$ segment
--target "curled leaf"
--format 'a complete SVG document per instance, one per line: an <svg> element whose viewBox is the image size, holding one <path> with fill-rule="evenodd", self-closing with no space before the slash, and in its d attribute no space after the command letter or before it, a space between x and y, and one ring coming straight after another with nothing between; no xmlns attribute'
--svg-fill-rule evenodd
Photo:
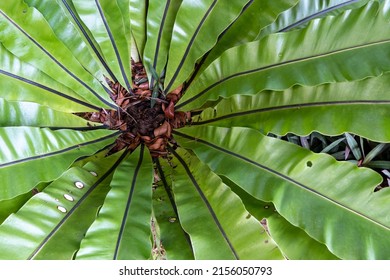
<svg viewBox="0 0 390 280"><path fill-rule="evenodd" d="M173 101L176 105L176 103L180 98L182 94L183 85L180 86L174 90L170 92L167 96L167 99Z"/></svg>
<svg viewBox="0 0 390 280"><path fill-rule="evenodd" d="M154 131L154 136L157 137L164 135L168 135L168 132L170 135L170 131L171 131L169 123L166 120L161 126L157 127Z"/></svg>
<svg viewBox="0 0 390 280"><path fill-rule="evenodd" d="M168 106L164 111L165 117L168 119L173 119L174 117L174 102L171 100Z"/></svg>

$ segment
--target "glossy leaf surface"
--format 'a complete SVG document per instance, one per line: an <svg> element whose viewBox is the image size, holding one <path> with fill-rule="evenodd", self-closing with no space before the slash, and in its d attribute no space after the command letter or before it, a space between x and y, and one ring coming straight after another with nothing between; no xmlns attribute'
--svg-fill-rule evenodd
<svg viewBox="0 0 390 280"><path fill-rule="evenodd" d="M390 245L388 146L389 93L390 0L161 0L51 0L0 1L0 259L165 259L169 260L214 259L389 259ZM333 154L317 154L311 151Z"/></svg>
<svg viewBox="0 0 390 280"><path fill-rule="evenodd" d="M226 1L224 0L205 0L199 1L183 0L183 1L177 13L176 20L173 29L172 38L166 75L165 88L166 92L173 90L179 86L186 80L193 70L195 63L199 59L216 44L218 36L236 19L249 0ZM191 21L187 20L191 17Z"/></svg>
<svg viewBox="0 0 390 280"><path fill-rule="evenodd" d="M111 183L111 189L108 194L96 220L88 231L77 254L76 259L150 259L151 249L150 237L151 233L150 226L152 207L152 187L153 170L152 161L150 155L145 152L144 146L141 146L119 165L116 170Z"/></svg>
<svg viewBox="0 0 390 280"><path fill-rule="evenodd" d="M284 32L303 27L310 21L314 19L337 14L340 13L346 9L352 9L360 7L369 2L369 0L301 0L292 7L284 11L278 16L277 20L262 30L257 37L257 40L269 34L280 32Z"/></svg>
<svg viewBox="0 0 390 280"><path fill-rule="evenodd" d="M100 162L100 166L89 164L84 167L73 167L39 193L33 196L17 213L10 215L6 221L0 226L0 240L1 246L0 259L71 259L78 247L84 233L92 222L98 207L108 189L106 179L110 177L114 169L122 159L118 156L114 156Z"/></svg>
<svg viewBox="0 0 390 280"><path fill-rule="evenodd" d="M390 194L389 190L374 193L374 189L381 181L381 177L373 171L363 168L359 168L349 163L336 162L331 156L316 154L290 143L264 136L255 130L242 128L220 128L219 127L203 127L185 128L175 133L181 145L192 149L201 160L208 163L212 170L227 177L253 196L264 201L272 201L278 212L294 225L303 229L311 236L317 240L326 244L332 253L341 258L352 259L388 258L388 250L383 248L390 248L388 240L381 237L389 235L389 220L384 209ZM351 186L350 181L361 182ZM241 139L246 139L244 146ZM365 178L363 182L357 178ZM297 200L304 203L295 203Z"/></svg>
<svg viewBox="0 0 390 280"><path fill-rule="evenodd" d="M8 1L0 3L0 26L3 31L0 35L0 42L12 53L23 61L29 63L54 79L60 74L62 77L61 82L76 92L85 99L102 107L114 107L111 101L109 101L107 93L99 82L87 71L82 66L69 50L57 37L47 22L39 11L32 7L28 7L25 3L21 2Z"/></svg>
<svg viewBox="0 0 390 280"><path fill-rule="evenodd" d="M19 59L11 54L0 42L0 80L2 87L1 97L7 100L30 101L49 106L54 109L69 112L96 110L99 108L86 102L86 100L73 91L56 81L52 79L44 73Z"/></svg>
<svg viewBox="0 0 390 280"><path fill-rule="evenodd" d="M279 135L284 135L289 132L301 135L307 135L314 131L329 135L340 135L347 131L377 141L390 141L390 135L388 130L383 128L387 127L387 120L389 116L390 95L387 90L390 86L388 74L355 82L334 83L315 87L303 87L297 86L281 92L275 91L265 91L252 96L239 95L223 100L213 108L208 108L201 114L193 118L193 125L215 125L228 127L233 126L250 127L261 131L266 134L270 132Z"/></svg>
<svg viewBox="0 0 390 280"><path fill-rule="evenodd" d="M32 189L37 183L48 181L55 179L78 158L92 154L98 150L103 148L114 142L116 134L110 131L104 131L80 132L73 130L62 130L52 131L46 128L41 129L29 127L6 127L0 129L0 144L2 151L0 155L0 176L2 179L2 187L0 190L0 200L11 198Z"/></svg>
<svg viewBox="0 0 390 280"><path fill-rule="evenodd" d="M23 102L7 101L1 98L0 99L0 127L13 126L22 126L43 127L76 128L85 129L89 128L87 121L72 114L56 111L45 106L30 102ZM91 122L90 126L94 125ZM94 124L98 125L102 124Z"/></svg>
<svg viewBox="0 0 390 280"><path fill-rule="evenodd" d="M148 10L147 33L147 37L144 52L144 57L143 61L146 68L149 69L149 83L152 88L154 85L154 80L151 69L154 69L159 76L162 76L167 62L169 48L172 36L172 29L176 16L177 12L182 0L168 0L164 1L158 0L153 1L149 1Z"/></svg>
<svg viewBox="0 0 390 280"><path fill-rule="evenodd" d="M390 32L388 20L389 14L389 6L371 1L367 6L335 16L313 21L307 28L285 33L272 34L261 40L239 46L228 50L217 59L203 72L199 75L198 80L193 82L177 106L181 110L187 110L189 105L192 110L199 107L209 100L216 100L220 97L227 97L237 94L252 95L264 90L284 90L295 85L313 86L326 83L359 80L367 77L378 76L390 70L388 50L390 42ZM364 29L364 34L370 34L370 36L360 36ZM371 21L374 16L376 18L375 22Z"/></svg>
<svg viewBox="0 0 390 280"><path fill-rule="evenodd" d="M271 239L272 238L277 245L279 249L286 258L290 260L302 259L307 260L328 260L339 259L331 253L325 245L310 237L305 231L298 227L295 227L279 214L272 203L259 200L255 198L231 181L225 177L222 176L223 180L240 198L243 202L246 208L255 218L264 222Z"/></svg>
<svg viewBox="0 0 390 280"><path fill-rule="evenodd" d="M268 241L268 237L260 223L249 214L240 200L222 181L217 175L210 171L208 167L196 158L183 150L177 152L171 151L176 159L174 163L177 167L173 171L174 178L173 185L173 190L181 225L191 238L195 259L278 259L283 258L274 243ZM225 215L226 208L230 208L229 215Z"/></svg>
<svg viewBox="0 0 390 280"><path fill-rule="evenodd" d="M130 57L130 42L127 38L130 34L126 35L126 31L129 31L128 22L125 26L123 18L124 15L129 22L130 21L129 14L124 11L122 12L119 7L117 1L106 0L86 1L80 1L74 0L73 3L78 14L90 31L99 45L105 60L113 71L116 78L125 87L129 90L131 88Z"/></svg>
<svg viewBox="0 0 390 280"><path fill-rule="evenodd" d="M332 254L324 244L319 242L311 237L304 231L301 228L294 226L284 218L275 212L274 215L267 218L267 225L271 236L275 241L282 252L289 260L338 260L339 258Z"/></svg>
<svg viewBox="0 0 390 280"><path fill-rule="evenodd" d="M34 0L25 1L28 5L36 8L44 17L47 20L53 31L56 35L67 47L82 65L87 69L89 73L93 74L99 81L104 82L104 75L108 76L110 75L103 66L99 65L99 57L94 52L86 51L89 46L83 39L77 27L81 27L72 23L72 17L63 12L66 11L62 3L69 3L69 1L56 1Z"/></svg>
<svg viewBox="0 0 390 280"><path fill-rule="evenodd" d="M214 46L206 56L205 60L198 67L200 68L199 72L202 72L211 62L217 58L226 50L232 47L256 40L261 30L275 21L280 13L297 4L298 0L283 0L279 1L269 0L255 0L248 3L248 6L237 19L237 20L230 25L218 39L218 43Z"/></svg>
<svg viewBox="0 0 390 280"><path fill-rule="evenodd" d="M146 24L147 4L147 0L129 0L129 6L131 31L135 41L138 51L139 55L142 57L144 50L146 38Z"/></svg>
<svg viewBox="0 0 390 280"><path fill-rule="evenodd" d="M160 228L160 238L162 241L165 252L166 259L171 260L179 260L194 259L191 243L191 241L188 235L181 226L172 188L172 168L166 160L160 160L156 161L157 172L160 179L153 193L153 207L159 228Z"/></svg>

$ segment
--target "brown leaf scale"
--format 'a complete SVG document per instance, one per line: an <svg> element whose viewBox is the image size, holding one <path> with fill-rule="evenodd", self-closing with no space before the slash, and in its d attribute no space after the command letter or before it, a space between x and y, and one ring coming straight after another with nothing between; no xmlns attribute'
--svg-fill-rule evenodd
<svg viewBox="0 0 390 280"><path fill-rule="evenodd" d="M150 98L152 95L152 91L149 87L149 83L147 79L147 75L142 63L132 61L132 90L129 92L117 82L106 79L107 83L112 90L111 97L115 103L119 106L120 110L100 110L100 112L86 113L79 113L78 115L92 122L100 122L106 125L111 129L117 129L123 132L118 138L110 154L125 148L132 150L136 149L140 143L145 143L153 157L167 156L168 154L166 147L169 141L174 146L178 146L172 136L172 129L183 127L191 118L190 112L174 112L174 106L180 98L182 94L182 85L171 92L165 97L161 96L162 99L157 99L153 108L151 108Z"/></svg>

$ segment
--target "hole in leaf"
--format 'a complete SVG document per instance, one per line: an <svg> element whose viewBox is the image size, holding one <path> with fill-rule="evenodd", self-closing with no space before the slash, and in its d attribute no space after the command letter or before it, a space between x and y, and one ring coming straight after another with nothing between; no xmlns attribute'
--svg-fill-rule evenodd
<svg viewBox="0 0 390 280"><path fill-rule="evenodd" d="M73 202L74 200L74 198L70 195L68 194L64 194L64 198L69 201Z"/></svg>
<svg viewBox="0 0 390 280"><path fill-rule="evenodd" d="M84 186L85 185L81 182L77 181L76 183L75 181L75 185L78 189L82 189Z"/></svg>
<svg viewBox="0 0 390 280"><path fill-rule="evenodd" d="M61 206L57 206L57 208L60 212L65 213L67 212L67 209L65 207Z"/></svg>

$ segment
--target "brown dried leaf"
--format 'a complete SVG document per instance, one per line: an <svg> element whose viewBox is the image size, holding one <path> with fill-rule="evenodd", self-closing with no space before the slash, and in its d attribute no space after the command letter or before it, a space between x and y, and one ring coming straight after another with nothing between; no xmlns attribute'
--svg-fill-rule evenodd
<svg viewBox="0 0 390 280"><path fill-rule="evenodd" d="M165 117L168 119L173 119L175 114L174 109L174 102L171 100L168 106L164 111Z"/></svg>
<svg viewBox="0 0 390 280"><path fill-rule="evenodd" d="M124 96L123 92L122 91L118 91L118 93L115 101L118 106L121 106L123 102L125 97Z"/></svg>
<svg viewBox="0 0 390 280"><path fill-rule="evenodd" d="M166 134L166 136L169 140L171 138L172 134L172 128L170 124L168 126L168 130Z"/></svg>
<svg viewBox="0 0 390 280"><path fill-rule="evenodd" d="M93 112L89 119L90 121L95 122L100 122L100 113L98 112Z"/></svg>
<svg viewBox="0 0 390 280"><path fill-rule="evenodd" d="M115 147L112 149L115 149L117 151L121 150L126 147L127 144L121 141L117 141Z"/></svg>
<svg viewBox="0 0 390 280"><path fill-rule="evenodd" d="M142 83L137 87L143 90L148 90L149 88L149 83L147 82L143 82L145 83Z"/></svg>
<svg viewBox="0 0 390 280"><path fill-rule="evenodd" d="M120 105L124 110L130 102L130 100L129 99L125 99L121 105Z"/></svg>
<svg viewBox="0 0 390 280"><path fill-rule="evenodd" d="M162 138L155 138L155 141L154 141L147 147L151 150L160 150L160 149L163 145L164 143L164 139Z"/></svg>
<svg viewBox="0 0 390 280"><path fill-rule="evenodd" d="M180 95L183 88L183 85L181 85L170 93L174 94L179 95Z"/></svg>
<svg viewBox="0 0 390 280"><path fill-rule="evenodd" d="M151 137L143 135L144 136L140 136L141 139L147 144L152 142L152 141Z"/></svg>
<svg viewBox="0 0 390 280"><path fill-rule="evenodd" d="M169 93L168 92L167 99L168 100L170 100L174 102L174 103L178 103L177 102L180 98L182 94L181 92L183 88L183 85L180 85L179 87Z"/></svg>
<svg viewBox="0 0 390 280"><path fill-rule="evenodd" d="M187 113L181 111L179 112L175 112L174 118L172 122L171 123L173 128L179 128L183 127L186 123L187 119Z"/></svg>
<svg viewBox="0 0 390 280"><path fill-rule="evenodd" d="M170 127L169 123L167 121L163 121L165 122L160 126L155 129L154 132L153 131L155 137L162 136L162 135L166 135Z"/></svg>
<svg viewBox="0 0 390 280"><path fill-rule="evenodd" d="M127 130L127 126L126 122L124 122L119 126L120 130L125 131Z"/></svg>

